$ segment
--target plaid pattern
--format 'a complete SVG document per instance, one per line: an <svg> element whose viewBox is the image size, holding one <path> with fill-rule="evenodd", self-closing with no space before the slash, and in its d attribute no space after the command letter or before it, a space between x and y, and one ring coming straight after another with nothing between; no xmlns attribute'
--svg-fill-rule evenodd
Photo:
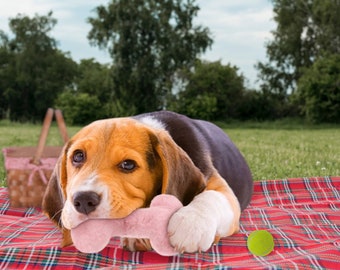
<svg viewBox="0 0 340 270"><path fill-rule="evenodd" d="M153 252L131 252L123 250L119 245L119 239L113 238L109 245L102 252L95 254L83 254L77 251L73 246L61 249L59 246L61 234L45 216L37 209L31 208L26 209L10 208L8 198L7 188L0 188L0 269L89 269L111 267L109 268L138 269L222 269L239 268L248 269L252 268L261 269L340 269L340 177L326 177L324 178L306 178L278 180L255 182L254 195L250 206L243 212L241 220L241 229L238 234L223 239L209 250L201 254L185 254L172 257L163 257ZM265 229L273 233L275 244L274 252L265 257L257 257L250 254L246 246L246 238L253 230Z"/></svg>

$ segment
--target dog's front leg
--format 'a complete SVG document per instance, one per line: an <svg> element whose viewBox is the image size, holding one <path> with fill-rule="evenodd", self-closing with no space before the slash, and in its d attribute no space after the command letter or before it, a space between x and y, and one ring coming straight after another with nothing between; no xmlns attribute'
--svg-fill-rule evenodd
<svg viewBox="0 0 340 270"><path fill-rule="evenodd" d="M239 223L240 211L239 204L233 192L231 190L231 200L235 200L231 202L229 196L227 196L222 192L214 190L205 190L205 191L197 195L190 204L178 210L170 219L168 227L168 231L170 238L170 243L180 252L199 252L208 250L215 241L221 237L225 237L233 234L239 230Z"/></svg>

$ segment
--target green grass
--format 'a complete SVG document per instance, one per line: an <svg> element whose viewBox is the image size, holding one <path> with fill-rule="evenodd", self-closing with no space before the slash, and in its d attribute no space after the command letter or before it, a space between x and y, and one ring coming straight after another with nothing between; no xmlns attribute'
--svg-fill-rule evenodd
<svg viewBox="0 0 340 270"><path fill-rule="evenodd" d="M340 126L330 125L324 125L312 126L299 121L284 120L282 121L260 123L256 122L237 123L218 123L224 129L239 148L248 162L252 171L254 180L273 179L319 176L340 175ZM36 145L39 137L41 125L11 123L7 121L0 121L0 148L11 146L27 146ZM61 139L56 126L52 126L47 143L49 145L61 145ZM5 173L3 157L4 156L0 155L0 185L5 185ZM79 127L68 127L68 131L70 136L80 129Z"/></svg>
<svg viewBox="0 0 340 270"><path fill-rule="evenodd" d="M309 129L305 130L261 129L228 129L227 132L232 139L241 150L248 162L253 174L255 180L319 176L340 175L340 129Z"/></svg>

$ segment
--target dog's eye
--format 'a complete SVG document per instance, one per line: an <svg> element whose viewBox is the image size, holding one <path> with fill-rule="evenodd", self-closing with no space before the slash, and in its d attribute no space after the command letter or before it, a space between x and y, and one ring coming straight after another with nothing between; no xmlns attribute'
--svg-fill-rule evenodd
<svg viewBox="0 0 340 270"><path fill-rule="evenodd" d="M122 161L119 165L120 170L122 170L124 172L131 172L135 169L137 165L135 161L134 160L130 160L129 159Z"/></svg>
<svg viewBox="0 0 340 270"><path fill-rule="evenodd" d="M83 164L85 160L85 154L84 152L80 150L76 150L73 154L72 161L75 166L79 166Z"/></svg>

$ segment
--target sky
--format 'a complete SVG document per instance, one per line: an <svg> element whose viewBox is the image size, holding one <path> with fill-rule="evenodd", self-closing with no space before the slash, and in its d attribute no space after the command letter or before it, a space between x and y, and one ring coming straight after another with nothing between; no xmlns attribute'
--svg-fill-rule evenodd
<svg viewBox="0 0 340 270"><path fill-rule="evenodd" d="M222 64L230 64L239 68L239 74L243 74L246 79L246 86L253 88L257 88L257 71L253 66L259 61L266 61L266 53L265 44L272 39L271 31L275 29L275 24L273 20L272 4L270 0L195 0L200 8L198 15L195 19L195 23L209 28L214 42L211 48L207 50L205 54L201 55L202 60L215 61L221 60ZM111 59L108 53L96 47L90 46L87 35L91 28L90 24L87 22L87 18L95 16L94 8L100 5L107 5L109 0L12 0L1 4L0 9L0 29L9 34L11 33L8 26L9 18L13 18L19 13L34 17L34 14L45 15L52 10L54 19L55 18L59 21L51 33L52 37L57 40L59 49L65 52L70 52L72 58L76 61L82 59L93 58L102 63L110 63Z"/></svg>

